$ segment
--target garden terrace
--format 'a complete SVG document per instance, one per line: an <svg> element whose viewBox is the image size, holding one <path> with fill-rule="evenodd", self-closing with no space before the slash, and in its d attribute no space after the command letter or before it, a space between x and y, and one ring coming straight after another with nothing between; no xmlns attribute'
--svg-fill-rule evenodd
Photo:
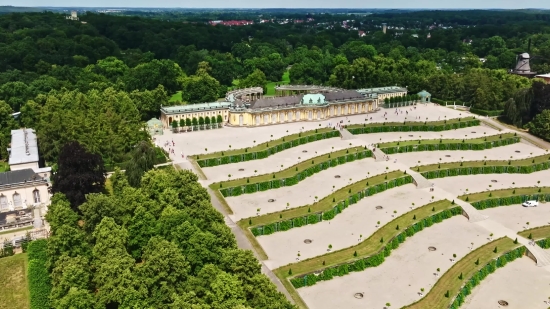
<svg viewBox="0 0 550 309"><path fill-rule="evenodd" d="M435 164L417 166L410 168L416 171L422 173L441 170L449 170L465 168L471 168L478 167L476 168L493 167L520 167L519 171L526 171L521 173L527 173L528 169L522 167L533 167L534 165L540 165L541 169L536 169L538 170L550 168L549 166L550 162L550 155L543 155L535 157L518 160L494 160L472 161L455 162Z"/></svg>
<svg viewBox="0 0 550 309"><path fill-rule="evenodd" d="M379 123L358 124L346 126L346 129L353 134L363 134L385 132L398 132L421 131L441 131L476 126L481 122L473 117L466 117L464 118L459 118L446 120L425 122L412 121Z"/></svg>
<svg viewBox="0 0 550 309"><path fill-rule="evenodd" d="M483 150L489 148L501 146L519 142L521 138L512 133L505 133L482 138L464 139L445 139L423 140L409 140L383 143L379 143L378 146L381 150L388 154L417 151L434 150Z"/></svg>
<svg viewBox="0 0 550 309"><path fill-rule="evenodd" d="M244 193L250 193L288 186L294 185L308 177L314 174L335 166L362 159L367 158L372 156L372 152L364 146L358 146L318 156L306 161L301 162L277 173L267 174L214 183L209 186L214 190L219 190L224 197L240 195Z"/></svg>
<svg viewBox="0 0 550 309"><path fill-rule="evenodd" d="M395 171L366 178L344 187L325 197L311 205L306 205L290 209L254 217L242 219L237 223L243 228L253 228L283 221L281 219L287 220L295 218L299 218L324 212L333 211L335 204L339 204L345 200L348 201L350 196L355 196L369 188L377 186L384 185L384 188L380 187L379 192L386 189L385 183L401 178L406 178L403 183L412 183L412 177L401 171ZM356 201L360 198L356 197ZM250 224L250 219L253 223Z"/></svg>
<svg viewBox="0 0 550 309"><path fill-rule="evenodd" d="M550 187L530 187L526 188L517 188L487 191L470 194L459 196L460 199L468 202L477 209L480 210L501 206L505 206L517 204L520 204L528 200L532 200L545 201L550 200Z"/></svg>
<svg viewBox="0 0 550 309"><path fill-rule="evenodd" d="M444 220L462 213L462 209L446 200L442 200L425 205L403 215L386 224L362 242L357 245L278 268L274 271L293 296L296 301L301 300L293 288L313 285L319 281L329 280L339 276L343 276L351 272L357 272L382 264L389 255L391 251L395 249L409 237L422 230ZM396 230L398 224L402 229ZM288 277L293 277L289 282Z"/></svg>
<svg viewBox="0 0 550 309"><path fill-rule="evenodd" d="M290 135L251 147L203 154L193 155L192 158L196 160L200 167L207 167L253 160L262 159L281 151L304 144L328 138L338 137L340 135L339 131L329 128L323 128Z"/></svg>
<svg viewBox="0 0 550 309"><path fill-rule="evenodd" d="M29 288L26 273L27 275L27 254L16 254L16 255L0 258L0 297L1 301L0 308L21 309L26 309L30 308L29 293Z"/></svg>
<svg viewBox="0 0 550 309"><path fill-rule="evenodd" d="M445 272L425 296L418 301L404 308L410 309L441 308L448 308L454 302L452 297L459 294L462 290L463 285L471 278L490 263L506 253L523 246L519 244L515 244L513 240L505 237L493 241L473 251L458 261L446 272ZM497 247L497 253L493 252ZM462 276L462 281L458 278ZM457 308L456 306L451 308Z"/></svg>
<svg viewBox="0 0 550 309"><path fill-rule="evenodd" d="M525 230L517 233L519 234L517 235L527 238L535 240L539 240L549 238L550 236L550 225L545 225L547 226L543 226Z"/></svg>

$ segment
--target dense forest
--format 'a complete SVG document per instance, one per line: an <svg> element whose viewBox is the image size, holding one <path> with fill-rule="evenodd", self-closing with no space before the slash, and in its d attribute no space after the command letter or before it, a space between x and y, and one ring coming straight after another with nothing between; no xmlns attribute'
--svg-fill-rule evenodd
<svg viewBox="0 0 550 309"><path fill-rule="evenodd" d="M315 18L326 22L290 23L286 24L268 23L237 27L214 26L201 22L178 22L134 16L117 16L89 13L80 15L78 21L66 19L64 15L49 12L0 15L0 158L5 159L10 128L25 126L37 129L41 149L47 162L55 162L63 144L74 139L101 155L108 165L128 161L131 148L147 137L142 133L143 122L158 115L160 106L169 104L168 100L172 94L182 90L182 101L189 103L212 101L222 97L229 87L264 86L268 82L279 82L288 67L291 83L322 84L348 88L357 88L393 85L406 86L412 94L424 89L443 102L462 102L480 110L502 111L518 91L530 88L534 81L506 73L514 65L517 52L525 52L531 39L532 67L536 72L550 72L550 33L546 14L520 11L488 12L474 11L450 12L421 12L377 14L358 16L350 24L366 31L364 38L359 36L358 31L328 22L341 20L341 15L319 14ZM391 28L384 35L379 27L381 22L405 26L405 31ZM523 125L529 122L536 114L530 113L521 116ZM22 112L14 121L7 115ZM518 117L517 110L506 110L511 113Z"/></svg>

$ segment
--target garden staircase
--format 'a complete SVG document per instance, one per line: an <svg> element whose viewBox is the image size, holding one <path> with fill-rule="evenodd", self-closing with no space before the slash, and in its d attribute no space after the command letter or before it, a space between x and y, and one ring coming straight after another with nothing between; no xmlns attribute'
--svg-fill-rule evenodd
<svg viewBox="0 0 550 309"><path fill-rule="evenodd" d="M531 255L537 261L537 266L542 267L550 266L550 252L541 248L537 245L530 244L530 240L524 237L519 236L515 231L506 227L498 222L489 219L482 222L477 222L478 225L486 229L489 233L493 233L495 239L499 237L505 236L511 239L517 239L520 244L524 245Z"/></svg>
<svg viewBox="0 0 550 309"><path fill-rule="evenodd" d="M357 138L346 129L344 128L340 130L340 135L342 140L348 140L355 139Z"/></svg>
<svg viewBox="0 0 550 309"><path fill-rule="evenodd" d="M386 160L385 157L387 155L378 148L375 148L377 149L373 152L373 156L375 160L375 162L385 161Z"/></svg>
<svg viewBox="0 0 550 309"><path fill-rule="evenodd" d="M424 177L421 174L411 170L407 170L407 172L410 176L411 175L415 182L417 187L417 189L421 189L428 188L432 186L432 183Z"/></svg>

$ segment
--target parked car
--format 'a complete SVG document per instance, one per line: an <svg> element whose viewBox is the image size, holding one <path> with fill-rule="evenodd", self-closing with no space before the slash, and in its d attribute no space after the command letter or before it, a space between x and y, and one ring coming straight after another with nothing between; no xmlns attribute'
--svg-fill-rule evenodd
<svg viewBox="0 0 550 309"><path fill-rule="evenodd" d="M527 207L537 207L538 205L538 201L532 200L531 201L527 201L522 204L522 206Z"/></svg>

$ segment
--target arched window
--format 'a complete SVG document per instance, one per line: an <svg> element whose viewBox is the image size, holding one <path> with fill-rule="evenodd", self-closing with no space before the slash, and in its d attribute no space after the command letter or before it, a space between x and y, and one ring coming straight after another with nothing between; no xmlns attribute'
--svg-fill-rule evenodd
<svg viewBox="0 0 550 309"><path fill-rule="evenodd" d="M40 193L38 189L34 189L36 190L33 190L33 197L34 203L38 203L42 202L40 200Z"/></svg>
<svg viewBox="0 0 550 309"><path fill-rule="evenodd" d="M8 200L6 196L2 194L1 196L0 194L0 211L4 211L8 210Z"/></svg>
<svg viewBox="0 0 550 309"><path fill-rule="evenodd" d="M13 195L13 199L14 207L22 206L21 195L16 192Z"/></svg>

